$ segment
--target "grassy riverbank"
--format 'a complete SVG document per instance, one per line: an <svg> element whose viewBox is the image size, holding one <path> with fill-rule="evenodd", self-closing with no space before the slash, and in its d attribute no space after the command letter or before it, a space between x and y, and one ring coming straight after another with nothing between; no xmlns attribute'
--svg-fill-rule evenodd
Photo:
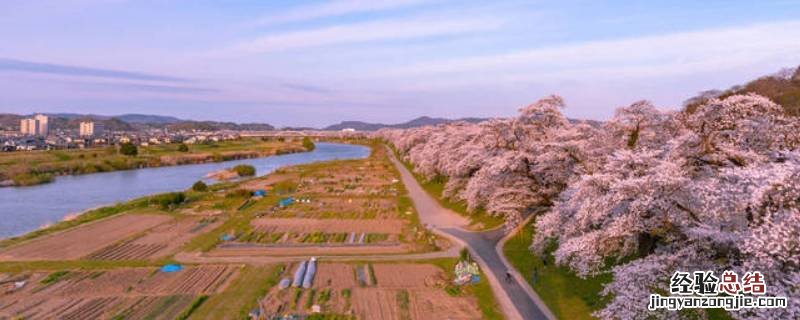
<svg viewBox="0 0 800 320"><path fill-rule="evenodd" d="M128 156L120 154L116 146L75 150L58 150L0 153L0 183L18 186L33 185L50 182L57 175L75 175L142 168L213 162L260 157L313 150L313 145L299 140L265 140L254 138L241 139L203 144L186 145L187 148L181 151L181 144L169 144L139 147L136 155Z"/></svg>

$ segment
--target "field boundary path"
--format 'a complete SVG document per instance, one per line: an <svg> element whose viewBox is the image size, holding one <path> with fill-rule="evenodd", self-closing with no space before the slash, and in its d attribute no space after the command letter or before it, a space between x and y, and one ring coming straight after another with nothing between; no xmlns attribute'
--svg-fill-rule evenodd
<svg viewBox="0 0 800 320"><path fill-rule="evenodd" d="M474 258L485 272L489 282L500 305L507 318L512 319L555 319L555 317L533 290L528 290L529 286L508 262L502 258L496 249L504 237L502 229L479 232L467 231L461 227L468 225L468 220L454 212L443 207L421 187L411 172L395 157L393 152L389 150L389 158L398 170L417 211L421 222L435 232L468 248ZM510 281L505 279L505 271L511 272L513 276Z"/></svg>

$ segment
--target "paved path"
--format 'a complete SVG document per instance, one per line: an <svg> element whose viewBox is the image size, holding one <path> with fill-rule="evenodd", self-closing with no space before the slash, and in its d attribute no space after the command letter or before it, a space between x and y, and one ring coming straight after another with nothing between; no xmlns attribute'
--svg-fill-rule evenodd
<svg viewBox="0 0 800 320"><path fill-rule="evenodd" d="M436 232L466 246L484 270L499 302L508 319L553 319L554 317L532 290L526 290L527 283L522 283L523 279L517 275L508 280L505 272L513 269L504 263L495 248L504 235L502 229L480 232L473 232L462 229L469 223L467 219L443 207L422 188L411 173L394 157L394 153L389 150L390 159L398 170L418 213L421 222Z"/></svg>

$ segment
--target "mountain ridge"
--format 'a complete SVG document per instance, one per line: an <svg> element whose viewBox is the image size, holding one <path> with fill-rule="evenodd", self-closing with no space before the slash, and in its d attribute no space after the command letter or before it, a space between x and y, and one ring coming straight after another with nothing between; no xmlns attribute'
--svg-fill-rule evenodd
<svg viewBox="0 0 800 320"><path fill-rule="evenodd" d="M488 120L488 118L481 118L471 117L455 119L439 118L425 116L421 116L405 122L393 124L373 123L361 121L343 121L339 123L322 128L322 130L331 131L337 131L345 129L354 129L358 131L374 131L386 128L406 129L423 126L434 125L463 121L474 123L476 123Z"/></svg>

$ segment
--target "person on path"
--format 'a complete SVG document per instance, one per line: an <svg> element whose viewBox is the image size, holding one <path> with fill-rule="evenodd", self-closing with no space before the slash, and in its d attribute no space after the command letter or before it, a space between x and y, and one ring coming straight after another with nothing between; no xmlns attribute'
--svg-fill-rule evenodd
<svg viewBox="0 0 800 320"><path fill-rule="evenodd" d="M509 270L507 270L506 273L506 281L508 282L512 282L512 276Z"/></svg>

